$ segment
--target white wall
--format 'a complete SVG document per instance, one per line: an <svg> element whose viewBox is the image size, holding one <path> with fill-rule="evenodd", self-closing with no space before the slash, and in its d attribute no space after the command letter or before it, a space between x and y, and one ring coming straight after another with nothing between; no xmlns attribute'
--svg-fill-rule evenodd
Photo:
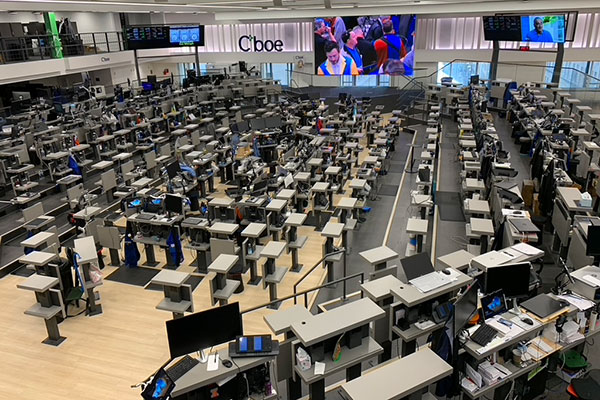
<svg viewBox="0 0 600 400"><path fill-rule="evenodd" d="M67 13L65 12L57 12L56 14L57 20L63 18L68 18L72 21L77 22L78 33L106 32L121 31L121 27L118 13L100 13L78 12Z"/></svg>

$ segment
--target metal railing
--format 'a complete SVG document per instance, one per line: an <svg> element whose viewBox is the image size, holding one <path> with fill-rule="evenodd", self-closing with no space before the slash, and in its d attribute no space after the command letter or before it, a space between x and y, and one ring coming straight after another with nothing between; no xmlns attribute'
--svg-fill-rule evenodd
<svg viewBox="0 0 600 400"><path fill-rule="evenodd" d="M62 53L62 57L66 57L107 53L121 51L125 50L122 33L117 31L109 31L105 32L97 32L62 35L30 35L15 37L0 38L0 64L43 60L55 58L61 58L56 55Z"/></svg>

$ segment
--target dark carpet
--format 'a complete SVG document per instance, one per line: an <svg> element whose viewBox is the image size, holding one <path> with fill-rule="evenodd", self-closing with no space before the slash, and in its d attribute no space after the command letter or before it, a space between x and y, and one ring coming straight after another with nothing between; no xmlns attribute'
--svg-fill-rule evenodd
<svg viewBox="0 0 600 400"><path fill-rule="evenodd" d="M34 271L29 269L24 266L22 266L10 273L13 275L24 277L28 277L34 274L36 272Z"/></svg>
<svg viewBox="0 0 600 400"><path fill-rule="evenodd" d="M148 284L151 280L160 270L141 267L134 268L130 268L125 266L121 266L108 276L105 279L112 281L143 287Z"/></svg>
<svg viewBox="0 0 600 400"><path fill-rule="evenodd" d="M460 197L459 193L451 192L447 192L437 191L435 197L435 204L439 207L440 213L440 219L446 221L465 222L465 219L462 208L462 201Z"/></svg>

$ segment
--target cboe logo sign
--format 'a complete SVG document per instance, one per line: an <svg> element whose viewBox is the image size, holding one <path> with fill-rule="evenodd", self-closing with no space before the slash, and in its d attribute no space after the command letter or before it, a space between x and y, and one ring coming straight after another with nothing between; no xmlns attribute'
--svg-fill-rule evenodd
<svg viewBox="0 0 600 400"><path fill-rule="evenodd" d="M283 44L282 40L277 40L273 41L268 39L263 41L259 39L255 36L248 35L244 35L239 38L238 44L240 48L243 52L247 52L251 51L258 52L267 51L265 52L270 52L274 51L279 52L283 51Z"/></svg>

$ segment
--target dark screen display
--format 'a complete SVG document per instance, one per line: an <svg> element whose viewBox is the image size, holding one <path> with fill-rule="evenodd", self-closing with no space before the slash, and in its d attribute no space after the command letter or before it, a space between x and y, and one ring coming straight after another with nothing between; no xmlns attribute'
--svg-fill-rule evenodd
<svg viewBox="0 0 600 400"><path fill-rule="evenodd" d="M530 263L521 263L517 264L504 265L487 269L486 276L486 293L491 293L501 289L506 297L513 297L524 296L528 294L529 289Z"/></svg>
<svg viewBox="0 0 600 400"><path fill-rule="evenodd" d="M492 41L496 40L503 41L521 41L521 16L484 16L483 19L484 34L485 40Z"/></svg>
<svg viewBox="0 0 600 400"><path fill-rule="evenodd" d="M166 325L170 354L172 358L178 357L187 354L231 341L237 337L243 335L242 318L240 313L239 304L240 303L236 302L231 304L188 315L182 318L167 321Z"/></svg>
<svg viewBox="0 0 600 400"><path fill-rule="evenodd" d="M142 26L128 27L125 32L126 44L128 50L134 50L160 48L164 48L186 46L204 46L204 26L200 25L199 26L185 27L157 26Z"/></svg>
<svg viewBox="0 0 600 400"><path fill-rule="evenodd" d="M476 285L473 285L468 288L464 295L455 302L454 307L454 330L455 336L462 330L473 317L477 311L478 307L478 297Z"/></svg>

